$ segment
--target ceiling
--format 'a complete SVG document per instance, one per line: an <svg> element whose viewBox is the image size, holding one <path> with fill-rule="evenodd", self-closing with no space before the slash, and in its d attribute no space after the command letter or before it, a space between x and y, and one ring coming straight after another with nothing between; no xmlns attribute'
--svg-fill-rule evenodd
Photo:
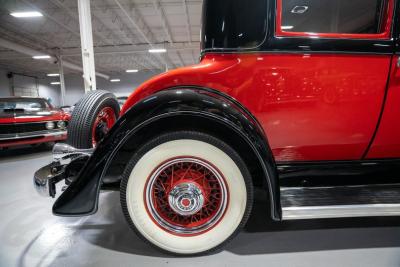
<svg viewBox="0 0 400 267"><path fill-rule="evenodd" d="M91 9L96 70L107 75L125 72L126 69L133 69L157 71L176 68L197 62L199 54L199 47L202 0L91 0ZM66 61L76 64L81 65L80 39L77 0L2 0L0 8L0 36L12 42L54 55L60 55ZM35 60L28 56L0 47L0 68L15 72L42 75L52 72L57 72L57 65L41 60ZM11 12L33 10L41 12L44 17L28 18L17 18L10 16ZM147 51L151 47L167 48L167 54L152 54ZM74 72L65 68L66 73Z"/></svg>

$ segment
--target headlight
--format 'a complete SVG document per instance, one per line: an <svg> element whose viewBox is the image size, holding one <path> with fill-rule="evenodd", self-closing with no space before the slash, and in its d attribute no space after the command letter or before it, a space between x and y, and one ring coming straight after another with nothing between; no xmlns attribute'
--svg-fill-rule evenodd
<svg viewBox="0 0 400 267"><path fill-rule="evenodd" d="M66 124L65 121L58 121L57 123L57 127L60 129L65 129L66 128Z"/></svg>
<svg viewBox="0 0 400 267"><path fill-rule="evenodd" d="M45 129L51 130L55 128L55 123L53 122L46 122L45 127L47 128Z"/></svg>

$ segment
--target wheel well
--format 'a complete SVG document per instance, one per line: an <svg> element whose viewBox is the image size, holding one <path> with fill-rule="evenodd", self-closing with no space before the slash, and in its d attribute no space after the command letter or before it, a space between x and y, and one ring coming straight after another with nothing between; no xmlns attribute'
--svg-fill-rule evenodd
<svg viewBox="0 0 400 267"><path fill-rule="evenodd" d="M220 122L202 117L185 116L181 116L177 116L169 117L158 120L144 127L127 140L114 157L103 179L104 183L118 179L124 170L125 167L128 162L140 145L156 136L167 132L183 130L187 130L198 131L209 134L220 139L235 149L245 162L251 174L254 186L267 186L262 168L260 162L255 153L241 135L234 131L224 124Z"/></svg>

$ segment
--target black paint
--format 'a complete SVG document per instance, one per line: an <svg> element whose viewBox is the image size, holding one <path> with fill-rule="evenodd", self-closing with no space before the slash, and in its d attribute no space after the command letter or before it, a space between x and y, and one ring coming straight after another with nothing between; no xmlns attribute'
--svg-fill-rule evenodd
<svg viewBox="0 0 400 267"><path fill-rule="evenodd" d="M166 118L177 118L181 116L190 116L191 120L202 119L209 120L211 126L217 123L223 125L233 134L237 134L251 148L262 168L261 173L268 185L271 201L271 212L273 219L279 220L281 216L279 189L276 169L273 157L267 141L262 129L254 117L233 99L218 92L203 88L177 88L161 91L139 102L124 114L116 123L105 138L96 149L77 177L57 200L53 207L53 213L62 216L77 216L93 214L98 210L98 197L102 182L102 178L120 148L129 140L135 140L140 130L151 124Z"/></svg>

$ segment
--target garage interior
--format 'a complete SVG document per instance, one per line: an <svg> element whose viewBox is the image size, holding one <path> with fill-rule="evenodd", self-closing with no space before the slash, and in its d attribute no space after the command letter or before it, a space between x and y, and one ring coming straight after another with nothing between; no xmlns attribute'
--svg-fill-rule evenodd
<svg viewBox="0 0 400 267"><path fill-rule="evenodd" d="M267 219L264 211L266 196L261 192L257 192L254 211L244 230L221 252L199 257L174 257L157 251L138 238L129 228L121 211L118 192L101 193L99 210L95 215L79 218L56 217L52 215L51 208L54 200L39 197L32 186L32 175L37 168L52 161L50 146L38 147L22 146L0 151L0 175L2 182L0 189L0 210L2 214L0 222L0 266L214 266L397 266L400 259L400 219L395 217L334 219L294 221L275 223ZM0 11L0 97L17 96L45 97L55 106L73 106L85 93L85 89L91 86L112 92L117 96L128 96L140 84L150 78L166 71L194 64L199 61L202 0L91 0L90 5L93 39L93 55L96 72L95 85L81 76L85 65L82 58L81 32L85 31L79 21L78 3L87 1L49 0L6 0L1 2ZM15 12L35 12L28 17L18 16Z"/></svg>
<svg viewBox="0 0 400 267"><path fill-rule="evenodd" d="M109 90L119 96L127 96L140 84L152 76L166 71L198 62L199 56L200 21L202 1L131 1L111 0L109 1L91 1L91 9L94 53L97 76L97 89ZM55 1L3 1L0 10L1 27L0 54L0 96L19 95L23 92L25 96L31 94L50 99L55 106L74 105L85 92L82 76L82 67L81 44L77 1L53 0ZM41 16L20 18L9 15L15 11L39 11ZM61 65L64 75L65 89L65 99L62 100L60 76L51 75L59 75ZM33 59L39 55L51 56L51 59L45 58Z"/></svg>

